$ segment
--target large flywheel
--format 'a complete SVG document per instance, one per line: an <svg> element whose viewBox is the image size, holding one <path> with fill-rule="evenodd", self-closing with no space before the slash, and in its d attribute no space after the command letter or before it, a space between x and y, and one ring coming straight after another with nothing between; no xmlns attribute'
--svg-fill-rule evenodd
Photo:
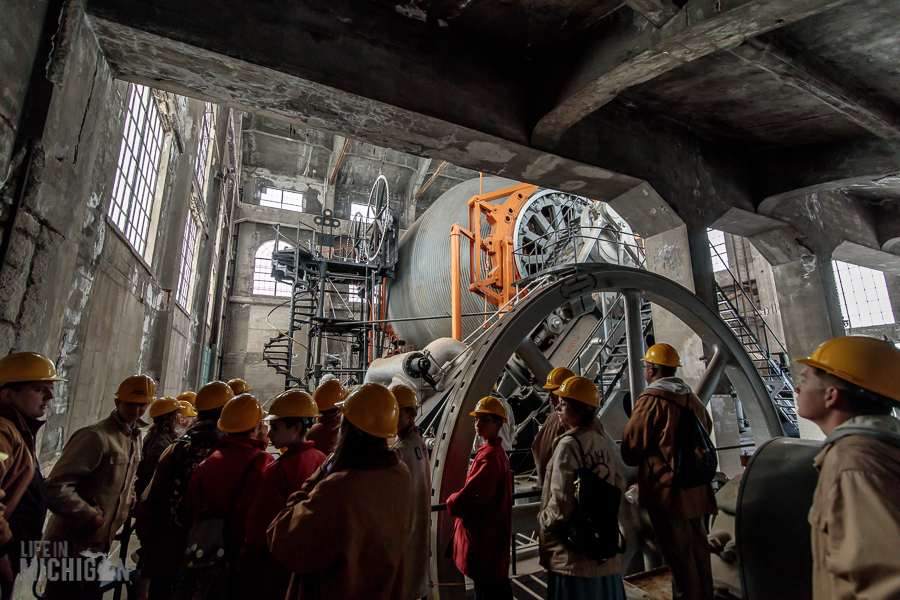
<svg viewBox="0 0 900 600"><path fill-rule="evenodd" d="M444 503L449 495L459 490L465 481L475 435L469 416L479 399L491 393L501 376L514 350L554 311L578 298L598 292L621 293L625 301L625 317L632 395L639 393L643 382L640 372L644 348L640 310L642 299L665 309L680 319L700 337L710 353L707 368L696 391L705 403L724 374L740 398L751 424L756 445L782 433L781 425L765 384L751 359L737 338L720 316L686 288L662 276L637 269L601 263L581 263L557 267L540 273L539 277L547 277L546 283L533 291L472 343L469 349L454 360L441 379L442 414L436 432L432 457L432 504ZM454 519L445 512L437 512L432 519L431 579L442 585L434 587L433 598L465 598L465 587L463 578L446 552L453 534Z"/></svg>

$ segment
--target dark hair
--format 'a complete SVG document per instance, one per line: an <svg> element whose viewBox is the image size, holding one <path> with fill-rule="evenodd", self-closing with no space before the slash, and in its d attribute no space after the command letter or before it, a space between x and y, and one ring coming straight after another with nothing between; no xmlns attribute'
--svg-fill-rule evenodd
<svg viewBox="0 0 900 600"><path fill-rule="evenodd" d="M175 410L153 418L153 423L150 429L150 433L154 434L166 432L174 432L175 428L175 422L179 414L179 410Z"/></svg>
<svg viewBox="0 0 900 600"><path fill-rule="evenodd" d="M316 419L313 417L281 417L283 418L274 419L284 424L286 428L290 429L294 427L298 424L303 424L302 434L304 433L310 428Z"/></svg>
<svg viewBox="0 0 900 600"><path fill-rule="evenodd" d="M333 467L332 472L353 467L380 453L389 452L386 439L373 436L363 431L351 423L348 419L344 418L341 424L340 433L337 441L332 460Z"/></svg>
<svg viewBox="0 0 900 600"><path fill-rule="evenodd" d="M213 409L198 411L197 419L198 423L200 421L214 420L217 421L220 417L224 406Z"/></svg>
<svg viewBox="0 0 900 600"><path fill-rule="evenodd" d="M11 382L7 383L0 387L0 392L4 389L10 389L14 391L19 392L23 390L26 386L34 382L30 381L23 381L21 382Z"/></svg>
<svg viewBox="0 0 900 600"><path fill-rule="evenodd" d="M895 404L888 398L875 392L868 390L822 370L814 367L816 373L826 386L838 388L845 395L853 412L859 415L890 415Z"/></svg>
<svg viewBox="0 0 900 600"><path fill-rule="evenodd" d="M677 371L677 367L672 366L660 365L654 365L659 369L660 373L663 377L671 377L675 376Z"/></svg>
<svg viewBox="0 0 900 600"><path fill-rule="evenodd" d="M597 407L592 406L577 400L570 398L564 398L567 406L571 407L578 416L578 424L581 426L589 426L595 417Z"/></svg>

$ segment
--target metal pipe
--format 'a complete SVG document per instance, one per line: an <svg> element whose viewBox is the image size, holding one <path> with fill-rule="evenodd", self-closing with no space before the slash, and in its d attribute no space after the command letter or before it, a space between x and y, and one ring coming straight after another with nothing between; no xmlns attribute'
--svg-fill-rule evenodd
<svg viewBox="0 0 900 600"><path fill-rule="evenodd" d="M461 236L459 223L455 223L451 229L451 271L450 276L451 280L450 284L451 290L451 337L460 342L462 338L462 311L461 288L460 253L460 236Z"/></svg>
<svg viewBox="0 0 900 600"><path fill-rule="evenodd" d="M707 405L722 376L729 361L729 357L722 349L719 345L713 345L713 355L708 364L696 388L695 393L703 404Z"/></svg>
<svg viewBox="0 0 900 600"><path fill-rule="evenodd" d="M625 311L625 326L627 345L628 368L630 388L633 403L637 400L644 388L643 368L644 344L640 310L641 296L639 291L635 289L628 289L623 291Z"/></svg>
<svg viewBox="0 0 900 600"><path fill-rule="evenodd" d="M528 368L537 378L540 383L544 382L552 369L553 366L540 349L532 340L530 337L526 337L515 350L515 354L523 361Z"/></svg>

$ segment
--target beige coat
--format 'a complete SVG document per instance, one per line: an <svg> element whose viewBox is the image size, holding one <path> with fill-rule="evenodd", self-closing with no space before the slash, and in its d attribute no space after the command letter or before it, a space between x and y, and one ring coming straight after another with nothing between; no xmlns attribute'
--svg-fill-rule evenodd
<svg viewBox="0 0 900 600"><path fill-rule="evenodd" d="M77 431L73 434L47 479L48 506L52 514L44 536L45 541L69 541L69 556L76 555L82 551L107 552L115 535L126 519L133 499L133 484L137 466L141 459L140 429L130 430L114 409L109 417L100 422ZM104 517L104 525L93 532L85 529L98 514Z"/></svg>
<svg viewBox="0 0 900 600"><path fill-rule="evenodd" d="M674 458L675 436L680 416L680 406L688 405L709 433L713 430L711 417L699 400L682 381L674 376L654 382L636 401L631 417L622 434L621 453L625 464L639 467L638 479L639 489L639 503L641 507L664 514L671 518L688 519L717 513L717 506L711 485L688 488L681 488L674 483Z"/></svg>
<svg viewBox="0 0 900 600"><path fill-rule="evenodd" d="M596 428L578 427L557 438L552 456L548 465L541 498L541 508L538 516L540 565L547 569L565 575L594 578L615 574L621 572L621 560L619 554L600 564L571 549L567 548L560 533L570 518L575 507L575 476L582 463L582 455L577 443L571 436L577 436L588 462L594 464L594 472L613 484L617 484L617 469L614 451L605 437Z"/></svg>
<svg viewBox="0 0 900 600"><path fill-rule="evenodd" d="M813 572L813 600L842 600L847 599L884 600L900 598L900 461L900 421L890 416L854 417L841 425L829 436L814 463L820 474L809 517L812 532ZM885 441L881 441L859 433L878 435Z"/></svg>
<svg viewBox="0 0 900 600"><path fill-rule="evenodd" d="M396 600L403 596L403 559L409 537L409 522L412 488L409 470L394 453L386 453L364 457L353 467L328 474L331 465L328 461L290 497L286 506L272 522L267 532L269 549L276 560L293 572L286 599L320 600L355 599L378 600Z"/></svg>
<svg viewBox="0 0 900 600"><path fill-rule="evenodd" d="M428 574L431 513L431 482L428 450L417 428L414 429L394 446L394 450L410 471L412 482L412 500L410 514L410 537L404 557L404 589L403 598L409 600L422 598L428 593Z"/></svg>

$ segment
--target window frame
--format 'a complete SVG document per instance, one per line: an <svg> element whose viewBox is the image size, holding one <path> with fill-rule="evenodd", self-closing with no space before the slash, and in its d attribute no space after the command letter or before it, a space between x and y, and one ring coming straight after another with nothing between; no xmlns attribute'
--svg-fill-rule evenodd
<svg viewBox="0 0 900 600"><path fill-rule="evenodd" d="M832 260L835 285L846 330L896 324L896 320L884 272L859 265L838 260ZM851 284L855 281L862 282L862 287L858 289ZM873 305L880 307L876 312L871 309ZM866 319L872 322L861 322L857 319ZM857 309L851 313L851 308Z"/></svg>
<svg viewBox="0 0 900 600"><path fill-rule="evenodd" d="M189 312L189 307L192 299L194 284L194 277L197 253L197 247L199 242L200 224L191 210L189 210L185 225L181 248L178 280L175 292L175 300L184 310Z"/></svg>
<svg viewBox="0 0 900 600"><path fill-rule="evenodd" d="M277 281L271 276L272 264L272 255L275 251L287 249L294 249L292 245L282 240L273 239L262 243L258 246L254 254L254 263L253 278L251 288L251 294L255 296L278 297L285 298L291 296L292 290L290 284L282 283ZM273 285L272 290L258 289L258 284L264 285L267 289L270 281ZM260 256L267 247L272 247L267 256ZM260 270L261 261L265 263L265 271Z"/></svg>
<svg viewBox="0 0 900 600"><path fill-rule="evenodd" d="M259 205L263 207L272 208L294 212L305 212L306 204L306 197L305 193L297 191L267 186L260 187L259 201ZM299 196L299 205L292 203L285 203L284 194L290 194L294 196ZM266 199L267 192L278 192L280 198L277 202L273 200Z"/></svg>

